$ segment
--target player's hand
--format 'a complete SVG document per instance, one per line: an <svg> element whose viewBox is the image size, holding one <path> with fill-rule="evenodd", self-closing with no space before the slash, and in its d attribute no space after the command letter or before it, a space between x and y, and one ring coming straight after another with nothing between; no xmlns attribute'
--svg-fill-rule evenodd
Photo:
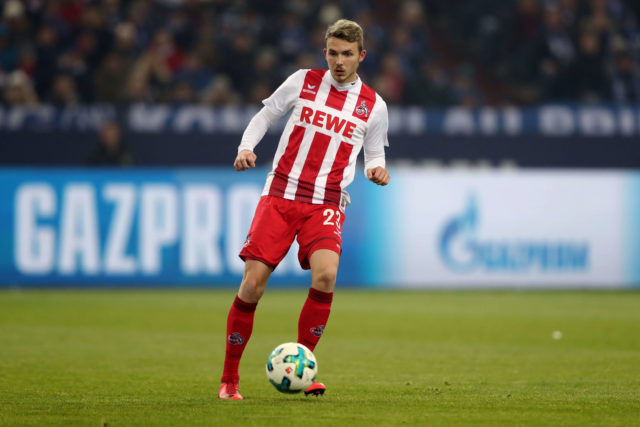
<svg viewBox="0 0 640 427"><path fill-rule="evenodd" d="M238 171L242 171L246 170L250 168L254 168L257 157L251 150L241 150L238 154L234 162L234 168Z"/></svg>
<svg viewBox="0 0 640 427"><path fill-rule="evenodd" d="M366 174L367 178L372 182L379 185L383 186L388 184L390 180L390 175L384 167L379 166L375 168L367 169Z"/></svg>

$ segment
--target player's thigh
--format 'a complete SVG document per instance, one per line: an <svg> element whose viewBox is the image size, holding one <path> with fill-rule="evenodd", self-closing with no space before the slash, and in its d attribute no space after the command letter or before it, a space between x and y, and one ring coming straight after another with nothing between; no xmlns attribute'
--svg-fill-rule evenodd
<svg viewBox="0 0 640 427"><path fill-rule="evenodd" d="M255 260L259 261L273 269L280 263L288 251L295 237L296 232L295 225L288 221L283 212L281 204L288 201L270 196L263 196L260 200L248 234L239 256L244 260Z"/></svg>
<svg viewBox="0 0 640 427"><path fill-rule="evenodd" d="M327 205L313 205L306 219L302 225L297 237L300 248L298 256L300 264L303 269L311 269L310 258L314 252L320 249L326 249L334 252L340 257L342 250L342 228L345 218L344 214L337 206Z"/></svg>

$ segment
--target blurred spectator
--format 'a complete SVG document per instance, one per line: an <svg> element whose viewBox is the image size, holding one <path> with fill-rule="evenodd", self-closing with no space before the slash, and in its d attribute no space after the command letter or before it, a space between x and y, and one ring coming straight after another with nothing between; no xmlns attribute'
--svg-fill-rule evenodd
<svg viewBox="0 0 640 427"><path fill-rule="evenodd" d="M243 97L247 96L251 86L251 81L256 77L252 67L256 51L254 40L249 34L241 33L233 36L229 45L225 51L225 56L226 60L223 66L224 72L229 76L233 76L233 81L234 89L241 93Z"/></svg>
<svg viewBox="0 0 640 427"><path fill-rule="evenodd" d="M418 105L434 107L453 104L453 92L451 89L449 73L438 63L434 61L424 60L420 68L420 72L415 74L406 82L404 100L408 105Z"/></svg>
<svg viewBox="0 0 640 427"><path fill-rule="evenodd" d="M120 55L114 51L107 54L102 63L95 73L94 83L95 93L95 100L100 103L110 103L117 104L127 101L127 95L126 90L127 76L130 72L130 67L127 66Z"/></svg>
<svg viewBox="0 0 640 427"><path fill-rule="evenodd" d="M501 55L506 64L507 69L506 74L512 76L516 79L528 83L532 82L535 78L538 72L534 55L535 50L542 33L542 14L540 8L539 0L518 0L513 14L506 12L506 19L505 28L502 34L502 40L505 45L504 50L504 55Z"/></svg>
<svg viewBox="0 0 640 427"><path fill-rule="evenodd" d="M483 102L482 96L479 90L474 84L475 77L473 68L468 64L466 63L459 66L455 73L451 83L453 100L455 104L469 108L475 108L481 106Z"/></svg>
<svg viewBox="0 0 640 427"><path fill-rule="evenodd" d="M29 77L33 79L35 75L37 66L37 56L35 52L30 48L25 48L21 53L19 61L18 69L19 69L26 73Z"/></svg>
<svg viewBox="0 0 640 427"><path fill-rule="evenodd" d="M96 66L96 62L99 58L97 42L94 34L90 32L82 32L77 37L73 46L57 58L57 67L58 71L72 76L83 96L82 101L89 102L93 101L94 95L92 81L92 75Z"/></svg>
<svg viewBox="0 0 640 427"><path fill-rule="evenodd" d="M605 56L601 40L595 30L589 27L585 27L579 34L578 43L578 51L576 64L571 74L571 78L575 79L577 89L576 98L581 101L595 101L604 99L608 96L608 92L606 83Z"/></svg>
<svg viewBox="0 0 640 427"><path fill-rule="evenodd" d="M111 52L117 55L124 65L125 69L129 70L133 65L140 54L140 50L138 44L138 40L136 28L133 23L125 21L115 25L114 30L114 38Z"/></svg>
<svg viewBox="0 0 640 427"><path fill-rule="evenodd" d="M31 81L27 75L22 70L16 70L9 74L7 78L3 94L3 100L5 104L13 106L27 106L31 107L36 106L38 102L38 98Z"/></svg>
<svg viewBox="0 0 640 427"><path fill-rule="evenodd" d="M21 0L9 0L4 3L3 16L5 22L11 34L14 43L21 47L29 41L32 24L29 19L26 13L25 7Z"/></svg>
<svg viewBox="0 0 640 427"><path fill-rule="evenodd" d="M176 45L172 35L164 29L159 29L154 34L153 41L146 51L141 55L133 66L131 73L133 80L144 80L145 83L139 82L139 87L146 86L147 90L151 91L150 96L151 100L163 102L167 100L168 94L170 92L175 74L182 67L184 60L184 55L181 49Z"/></svg>
<svg viewBox="0 0 640 427"><path fill-rule="evenodd" d="M58 107L72 107L77 105L80 103L79 96L74 79L68 74L59 74L54 77L52 87L51 93L48 99L50 103Z"/></svg>
<svg viewBox="0 0 640 427"><path fill-rule="evenodd" d="M262 101L267 98L272 94L271 86L264 81L258 81L253 84L248 100L250 105L261 105Z"/></svg>
<svg viewBox="0 0 640 427"><path fill-rule="evenodd" d="M281 23L281 28L278 41L278 48L281 55L285 61L292 61L298 53L304 50L307 44L307 31L304 27L298 15L291 12L287 12L282 16Z"/></svg>
<svg viewBox="0 0 640 427"><path fill-rule="evenodd" d="M151 92L148 81L145 77L138 74L133 74L129 79L127 83L126 90L126 101L130 103L149 103L153 101L151 96Z"/></svg>
<svg viewBox="0 0 640 427"><path fill-rule="evenodd" d="M57 60L61 50L59 43L59 39L58 34L52 25L44 25L38 30L35 43L36 47L36 59L37 65L34 77L37 93L43 98L50 90L52 79L57 70Z"/></svg>
<svg viewBox="0 0 640 427"><path fill-rule="evenodd" d="M231 79L225 75L219 75L205 91L201 99L203 103L214 106L237 105L241 103L241 98L239 94L235 92L232 86Z"/></svg>
<svg viewBox="0 0 640 427"><path fill-rule="evenodd" d="M543 27L537 48L538 61L536 68L540 77L540 86L543 94L547 99L556 100L566 100L576 93L575 80L571 74L576 58L576 54L574 44L559 7L554 4L549 4L545 9L544 14Z"/></svg>
<svg viewBox="0 0 640 427"><path fill-rule="evenodd" d="M279 70L278 57L277 51L273 48L269 46L265 46L260 50L256 54L253 66L253 69L255 74L261 82L264 82L272 89L281 83L282 77ZM301 63L299 59L297 63Z"/></svg>
<svg viewBox="0 0 640 427"><path fill-rule="evenodd" d="M87 160L87 164L98 166L124 166L133 164L133 157L126 149L123 144L121 127L116 121L106 121L101 127L99 133L99 139L96 148L90 154Z"/></svg>
<svg viewBox="0 0 640 427"><path fill-rule="evenodd" d="M185 82L195 91L199 93L212 83L213 78L213 74L210 68L206 67L200 55L195 51L191 51L186 55L183 67L176 72L175 79L178 82Z"/></svg>
<svg viewBox="0 0 640 427"><path fill-rule="evenodd" d="M6 73L15 69L18 63L19 55L19 51L17 46L11 42L9 30L6 24L0 22L0 72Z"/></svg>
<svg viewBox="0 0 640 427"><path fill-rule="evenodd" d="M176 106L189 104L195 102L196 98L193 86L191 84L188 80L178 80L175 84L171 91L170 98L171 103Z"/></svg>
<svg viewBox="0 0 640 427"><path fill-rule="evenodd" d="M614 42L614 57L612 67L612 89L614 100L623 103L640 103L640 71L637 64L633 60L626 44L621 38L616 38Z"/></svg>
<svg viewBox="0 0 640 427"><path fill-rule="evenodd" d="M405 80L402 64L399 55L392 53L386 53L382 60L380 72L374 80L374 89L388 102L392 104L398 104L402 102L404 94Z"/></svg>
<svg viewBox="0 0 640 427"><path fill-rule="evenodd" d="M425 26L425 18L422 4L418 1L413 0L409 0L402 3L400 13L400 23L399 28L406 32L406 36L403 35L400 40L394 40L394 48L406 49L406 56L413 66L425 55L432 55L431 46Z"/></svg>

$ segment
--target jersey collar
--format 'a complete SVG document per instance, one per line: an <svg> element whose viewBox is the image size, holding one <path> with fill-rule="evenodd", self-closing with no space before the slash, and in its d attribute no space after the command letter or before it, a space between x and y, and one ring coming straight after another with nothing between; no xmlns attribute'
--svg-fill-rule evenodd
<svg viewBox="0 0 640 427"><path fill-rule="evenodd" d="M359 86L361 82L360 77L356 74L357 78L355 81L346 83L340 83L336 81L333 77L329 71L328 73L331 84L338 90L341 91L349 90L353 88L355 88Z"/></svg>

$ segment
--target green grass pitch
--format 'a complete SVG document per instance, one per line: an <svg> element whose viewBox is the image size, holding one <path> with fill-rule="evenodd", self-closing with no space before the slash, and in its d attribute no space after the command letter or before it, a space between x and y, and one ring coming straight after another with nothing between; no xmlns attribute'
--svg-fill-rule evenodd
<svg viewBox="0 0 640 427"><path fill-rule="evenodd" d="M640 425L640 292L527 292L508 291L460 292L373 291L337 290L327 330L315 352L319 365L319 379L329 386L326 395L320 398L280 394L267 382L264 365L269 352L280 343L296 339L298 313L305 299L305 291L268 290L258 308L254 330L240 369L243 401L219 401L217 395L224 350L226 315L234 294L233 290L67 291L0 291L0 425L222 425L368 425L576 425Z"/></svg>

